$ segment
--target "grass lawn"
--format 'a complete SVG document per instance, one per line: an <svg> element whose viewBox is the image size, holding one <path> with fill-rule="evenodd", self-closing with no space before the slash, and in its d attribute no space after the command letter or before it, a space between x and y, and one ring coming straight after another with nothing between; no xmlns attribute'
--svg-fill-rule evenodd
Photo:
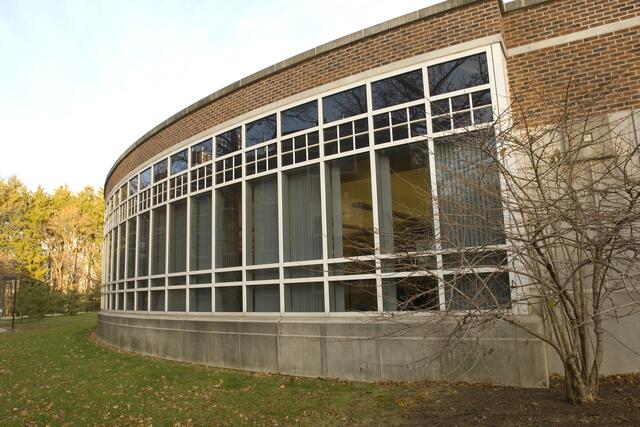
<svg viewBox="0 0 640 427"><path fill-rule="evenodd" d="M424 396L424 386L395 384L369 384L313 379L304 379L220 369L154 359L116 352L102 347L93 342L89 335L96 325L96 314L82 314L74 317L67 316L17 322L17 333L0 333L0 425L132 425L237 425L241 424L262 425L340 425L344 424L381 425L405 424L406 415L413 412L420 395ZM11 324L2 320L0 327L9 328Z"/></svg>

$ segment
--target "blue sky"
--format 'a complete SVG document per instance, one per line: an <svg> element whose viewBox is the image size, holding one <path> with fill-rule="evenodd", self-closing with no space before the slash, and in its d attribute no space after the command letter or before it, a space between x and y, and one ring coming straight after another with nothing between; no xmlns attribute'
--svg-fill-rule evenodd
<svg viewBox="0 0 640 427"><path fill-rule="evenodd" d="M438 2L434 0L402 0L397 2L366 0L294 0L194 1L0 0L0 177L16 175L32 189L40 185L48 191L65 184L77 191L86 185L101 186L111 165L126 148L147 131L179 110L222 87L258 70L318 45L366 27Z"/></svg>

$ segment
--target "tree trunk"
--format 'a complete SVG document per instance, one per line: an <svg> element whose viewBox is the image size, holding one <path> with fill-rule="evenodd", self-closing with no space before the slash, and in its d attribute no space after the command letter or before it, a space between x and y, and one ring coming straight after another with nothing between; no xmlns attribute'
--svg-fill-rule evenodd
<svg viewBox="0 0 640 427"><path fill-rule="evenodd" d="M597 378L594 380L589 380L586 384L583 380L581 370L577 364L578 359L575 355L571 355L564 361L565 375L565 395L568 400L575 404L584 404L593 401L595 396L594 394L597 386Z"/></svg>

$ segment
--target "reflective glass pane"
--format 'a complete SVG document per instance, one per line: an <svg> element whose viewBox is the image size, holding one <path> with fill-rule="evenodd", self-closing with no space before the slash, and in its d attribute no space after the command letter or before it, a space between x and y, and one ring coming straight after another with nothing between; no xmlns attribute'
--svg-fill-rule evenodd
<svg viewBox="0 0 640 427"><path fill-rule="evenodd" d="M287 110L286 110L281 113L282 135L285 135L305 129L317 126L318 124L318 105L317 101L312 101Z"/></svg>
<svg viewBox="0 0 640 427"><path fill-rule="evenodd" d="M153 165L153 169L154 181L155 182L159 181L167 177L167 160L165 159Z"/></svg>
<svg viewBox="0 0 640 427"><path fill-rule="evenodd" d="M128 233L127 250L127 270L126 277L131 278L135 276L135 272L136 252L135 250L136 246L136 233L137 229L136 224L136 218L134 217L127 222Z"/></svg>
<svg viewBox="0 0 640 427"><path fill-rule="evenodd" d="M377 297L375 280L359 280L361 281L333 282L329 283L330 308L331 312L373 311L377 310Z"/></svg>
<svg viewBox="0 0 640 427"><path fill-rule="evenodd" d="M373 108L378 109L416 100L424 97L423 79L421 70L416 70L374 82L371 84Z"/></svg>
<svg viewBox="0 0 640 427"><path fill-rule="evenodd" d="M320 183L320 169L318 164L297 169L284 174L283 191L284 257L285 261L295 261L317 259L322 259L322 229Z"/></svg>
<svg viewBox="0 0 640 427"><path fill-rule="evenodd" d="M153 210L153 217L151 261L151 274L161 274L165 272L165 261L166 239L166 206L162 206Z"/></svg>
<svg viewBox="0 0 640 427"><path fill-rule="evenodd" d="M271 115L250 123L246 125L246 148L276 138L277 134L277 127L276 114Z"/></svg>
<svg viewBox="0 0 640 427"><path fill-rule="evenodd" d="M241 143L242 131L241 127L239 127L216 136L216 155L221 156L239 150L241 147Z"/></svg>
<svg viewBox="0 0 640 427"><path fill-rule="evenodd" d="M221 287L215 288L215 312L242 312L242 286L229 286L227 287Z"/></svg>
<svg viewBox="0 0 640 427"><path fill-rule="evenodd" d="M428 145L422 142L399 146L383 150L377 152L378 198L378 212L379 216L381 248L384 252L393 252L416 251L433 249L434 240L433 213L430 178Z"/></svg>
<svg viewBox="0 0 640 427"><path fill-rule="evenodd" d="M212 204L211 193L208 192L191 198L191 206L190 213L191 217L190 224L190 270L203 270L211 268L212 218Z"/></svg>
<svg viewBox="0 0 640 427"><path fill-rule="evenodd" d="M478 54L450 61L440 64L428 67L429 88L430 96L432 96L489 83L488 66L485 52Z"/></svg>
<svg viewBox="0 0 640 427"><path fill-rule="evenodd" d="M212 312L212 292L211 288L194 288L189 290L189 312Z"/></svg>
<svg viewBox="0 0 640 427"><path fill-rule="evenodd" d="M191 165L195 165L199 164L204 163L212 159L212 138L195 145L191 149Z"/></svg>
<svg viewBox="0 0 640 427"><path fill-rule="evenodd" d="M346 257L373 253L373 218L369 158L368 154L337 159L326 164L327 225L329 257Z"/></svg>
<svg viewBox="0 0 640 427"><path fill-rule="evenodd" d="M184 150L171 156L170 159L170 169L172 175L187 169L188 167L188 150Z"/></svg>
<svg viewBox="0 0 640 427"><path fill-rule="evenodd" d="M247 297L247 312L280 312L279 285L254 285L246 287Z"/></svg>
<svg viewBox="0 0 640 427"><path fill-rule="evenodd" d="M169 273L186 271L186 246L187 224L187 200L183 199L170 205L169 246Z"/></svg>
<svg viewBox="0 0 640 427"><path fill-rule="evenodd" d="M216 267L220 268L238 266L242 265L242 210L241 185L228 186L216 191L216 240L215 245L216 263Z"/></svg>
<svg viewBox="0 0 640 427"><path fill-rule="evenodd" d="M145 212L139 216L139 232L137 256L138 256L138 276L147 276L149 267L149 243L150 221L150 212Z"/></svg>
<svg viewBox="0 0 640 427"><path fill-rule="evenodd" d="M338 120L361 114L367 112L367 107L366 90L365 86L361 86L332 95L323 98L323 119L324 123L329 123Z"/></svg>
<svg viewBox="0 0 640 427"><path fill-rule="evenodd" d="M322 283L297 283L295 284L285 284L284 288L285 294L285 312L324 312L324 287Z"/></svg>
<svg viewBox="0 0 640 427"><path fill-rule="evenodd" d="M278 218L278 207L277 178L274 174L265 178L249 181L247 185L247 202L246 206L247 226L247 263L250 265L272 263L278 262L279 255Z"/></svg>
<svg viewBox="0 0 640 427"><path fill-rule="evenodd" d="M151 184L151 168L147 168L147 169L140 173L140 189L143 189L147 187Z"/></svg>
<svg viewBox="0 0 640 427"><path fill-rule="evenodd" d="M439 310L438 285L438 281L436 277L430 276L412 276L402 278L384 279L382 284L383 290L383 309L386 311L412 311L435 310Z"/></svg>

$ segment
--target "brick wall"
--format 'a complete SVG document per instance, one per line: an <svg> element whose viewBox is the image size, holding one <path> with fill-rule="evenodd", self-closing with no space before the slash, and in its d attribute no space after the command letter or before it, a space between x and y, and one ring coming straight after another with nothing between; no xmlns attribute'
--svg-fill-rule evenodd
<svg viewBox="0 0 640 427"><path fill-rule="evenodd" d="M260 107L321 85L355 74L427 52L501 32L508 48L563 35L640 15L640 0L554 0L502 14L498 0L485 0L469 4L368 37L313 57L241 87L188 114L149 137L117 164L106 185L105 194L109 193L114 185L145 161L175 144L218 124ZM541 108L540 99L553 100L563 95L570 77L575 85L570 94L575 99L592 92L597 85L608 83L607 93L594 105L598 108L620 110L640 108L640 62L639 26L631 29L519 55L507 59L511 93L521 102L521 106L542 121L556 112L551 108Z"/></svg>

